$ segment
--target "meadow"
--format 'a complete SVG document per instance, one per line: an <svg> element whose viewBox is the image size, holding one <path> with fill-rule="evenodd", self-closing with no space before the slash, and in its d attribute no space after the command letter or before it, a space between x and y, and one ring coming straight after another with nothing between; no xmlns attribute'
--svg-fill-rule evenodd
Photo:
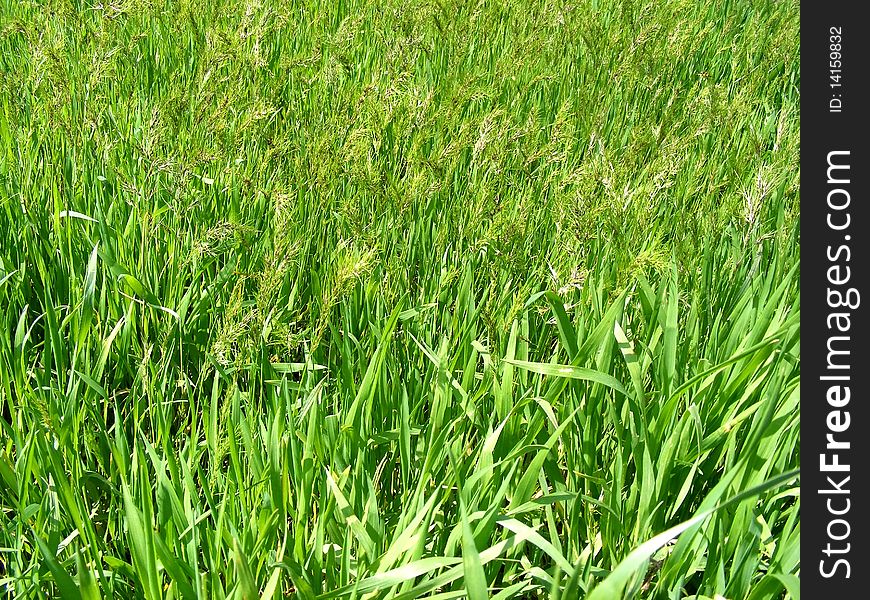
<svg viewBox="0 0 870 600"><path fill-rule="evenodd" d="M800 598L799 5L795 1L403 0L364 1L0 0L0 593L16 598L273 599L728 599Z"/></svg>

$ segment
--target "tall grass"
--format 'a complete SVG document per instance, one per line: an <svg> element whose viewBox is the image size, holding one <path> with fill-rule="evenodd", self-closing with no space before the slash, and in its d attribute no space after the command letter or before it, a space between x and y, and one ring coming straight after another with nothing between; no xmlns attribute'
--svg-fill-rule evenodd
<svg viewBox="0 0 870 600"><path fill-rule="evenodd" d="M797 598L801 499L795 478L799 452L798 9L797 2L399 1L300 2L1 0L0 5L0 415L0 589L20 598L493 598Z"/></svg>

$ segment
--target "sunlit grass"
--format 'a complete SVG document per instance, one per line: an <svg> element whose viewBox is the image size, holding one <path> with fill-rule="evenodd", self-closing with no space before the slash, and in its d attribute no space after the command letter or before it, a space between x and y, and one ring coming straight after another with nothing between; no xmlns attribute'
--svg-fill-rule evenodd
<svg viewBox="0 0 870 600"><path fill-rule="evenodd" d="M799 218L798 5L791 2L344 1L337 3L1 0L0 5L0 315L6 335L0 336L0 589L15 597L276 598L694 598L765 599L796 592L799 567Z"/></svg>

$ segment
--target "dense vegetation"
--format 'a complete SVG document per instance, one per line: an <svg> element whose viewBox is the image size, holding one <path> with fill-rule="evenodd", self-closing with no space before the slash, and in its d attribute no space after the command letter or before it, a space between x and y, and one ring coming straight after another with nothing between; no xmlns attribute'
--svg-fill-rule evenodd
<svg viewBox="0 0 870 600"><path fill-rule="evenodd" d="M388 0L373 2L2 0L0 4L0 557L0 589L21 598L536 598L771 598L797 594L799 563L799 62L797 2Z"/></svg>

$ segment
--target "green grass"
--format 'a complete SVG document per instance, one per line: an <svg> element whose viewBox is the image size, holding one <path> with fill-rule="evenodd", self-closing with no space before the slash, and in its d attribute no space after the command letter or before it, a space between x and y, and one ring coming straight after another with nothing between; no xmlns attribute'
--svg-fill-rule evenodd
<svg viewBox="0 0 870 600"><path fill-rule="evenodd" d="M725 598L732 600L798 597L799 525L799 12L797 2L459 1L222 2L1 0L0 5L0 557L0 590L20 598L507 599Z"/></svg>

